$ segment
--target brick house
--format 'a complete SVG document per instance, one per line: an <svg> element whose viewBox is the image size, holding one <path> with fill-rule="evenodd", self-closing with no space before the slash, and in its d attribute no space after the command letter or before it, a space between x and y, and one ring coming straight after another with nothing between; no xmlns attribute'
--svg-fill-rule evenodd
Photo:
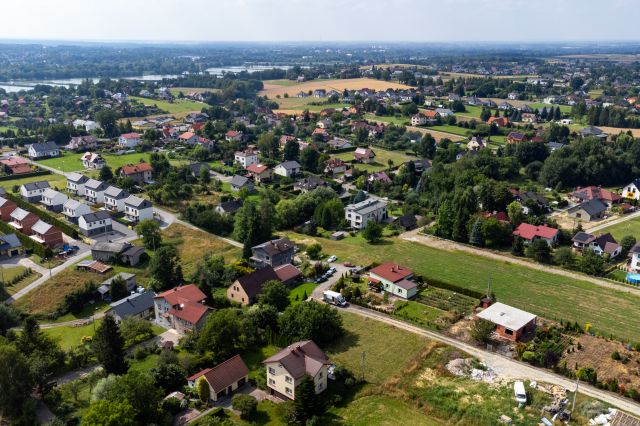
<svg viewBox="0 0 640 426"><path fill-rule="evenodd" d="M477 318L483 319L496 324L496 333L501 337L516 342L522 337L534 331L535 330L537 317L535 315L519 309L498 302L493 304L476 315Z"/></svg>
<svg viewBox="0 0 640 426"><path fill-rule="evenodd" d="M176 287L161 293L154 297L154 301L155 321L162 326L175 329L178 333L182 334L196 330L201 328L204 324L210 308L204 304L206 295L194 285L190 284L185 286Z"/></svg>
<svg viewBox="0 0 640 426"><path fill-rule="evenodd" d="M152 180L153 167L150 164L142 162L144 163L132 164L126 165L121 168L119 173L120 177L129 177L138 184L141 184Z"/></svg>
<svg viewBox="0 0 640 426"><path fill-rule="evenodd" d="M31 227L32 234L31 232L30 238L37 242L42 244L52 249L59 246L63 245L63 236L61 230L41 220L40 220Z"/></svg>

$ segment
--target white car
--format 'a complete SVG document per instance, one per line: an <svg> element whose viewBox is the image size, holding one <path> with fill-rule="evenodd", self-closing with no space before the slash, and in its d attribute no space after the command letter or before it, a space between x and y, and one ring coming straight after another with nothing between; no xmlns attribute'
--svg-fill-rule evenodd
<svg viewBox="0 0 640 426"><path fill-rule="evenodd" d="M335 262L337 259L338 258L334 255L331 256L326 260L331 263L331 262Z"/></svg>

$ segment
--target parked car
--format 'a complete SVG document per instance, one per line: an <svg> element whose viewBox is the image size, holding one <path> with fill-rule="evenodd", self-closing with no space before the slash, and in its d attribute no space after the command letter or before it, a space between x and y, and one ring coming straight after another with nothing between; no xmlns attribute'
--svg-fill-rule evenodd
<svg viewBox="0 0 640 426"><path fill-rule="evenodd" d="M514 392L516 401L520 406L524 406L527 402L527 397L526 392L523 381L517 381L515 382L514 383Z"/></svg>
<svg viewBox="0 0 640 426"><path fill-rule="evenodd" d="M338 258L334 255L331 256L326 260L331 263L331 262L335 262L337 259Z"/></svg>
<svg viewBox="0 0 640 426"><path fill-rule="evenodd" d="M351 262L344 262L343 266L350 268L354 267L355 265Z"/></svg>
<svg viewBox="0 0 640 426"><path fill-rule="evenodd" d="M323 299L326 303L333 304L337 306L344 307L348 305L348 304L344 298L341 294L333 291L325 291L323 294Z"/></svg>

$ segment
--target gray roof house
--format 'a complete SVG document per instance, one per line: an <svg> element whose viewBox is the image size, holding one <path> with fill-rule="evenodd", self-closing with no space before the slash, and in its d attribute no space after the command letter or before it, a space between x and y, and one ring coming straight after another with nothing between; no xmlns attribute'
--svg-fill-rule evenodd
<svg viewBox="0 0 640 426"><path fill-rule="evenodd" d="M115 186L109 186L104 192L104 205L106 209L110 211L121 212L125 211L125 201L130 195L126 190L119 188Z"/></svg>
<svg viewBox="0 0 640 426"><path fill-rule="evenodd" d="M10 234L0 235L0 257L11 257L22 254L23 250L23 247L16 234L11 232Z"/></svg>
<svg viewBox="0 0 640 426"><path fill-rule="evenodd" d="M102 299L107 298L113 281L118 278L122 278L124 280L127 290L131 292L136 289L136 275L132 273L121 272L102 282L97 291L100 295Z"/></svg>
<svg viewBox="0 0 640 426"><path fill-rule="evenodd" d="M117 322L128 317L138 317L144 319L150 319L154 314L154 293L150 291L148 291L141 293L136 293L110 304L110 308L107 313L108 315L112 315Z"/></svg>
<svg viewBox="0 0 640 426"><path fill-rule="evenodd" d="M83 196L85 195L85 185L89 178L81 173L71 172L66 175L67 177L67 191L76 195Z"/></svg>
<svg viewBox="0 0 640 426"><path fill-rule="evenodd" d="M231 187L233 191L239 191L245 187L249 192L253 192L254 186L253 181L243 176L238 175L234 175L231 181Z"/></svg>
<svg viewBox="0 0 640 426"><path fill-rule="evenodd" d="M55 157L60 155L60 151L56 143L52 141L40 143L35 143L29 146L28 150L28 154L30 158L35 159L44 158Z"/></svg>
<svg viewBox="0 0 640 426"><path fill-rule="evenodd" d="M151 202L147 200L131 195L124 201L125 209L125 219L131 222L137 223L138 222L145 219L153 219L153 206Z"/></svg>
<svg viewBox="0 0 640 426"><path fill-rule="evenodd" d="M237 212L243 205L243 200L240 198L234 199L222 202L215 207L215 211L221 214L233 214Z"/></svg>
<svg viewBox="0 0 640 426"><path fill-rule="evenodd" d="M49 182L45 181L40 181L36 182L26 183L20 186L20 194L24 200L32 203L41 201L42 195L46 189L50 188Z"/></svg>
<svg viewBox="0 0 640 426"><path fill-rule="evenodd" d="M256 268L261 268L269 266L274 267L292 263L294 255L295 246L288 238L284 237L279 239L268 241L259 245L252 247L252 255L249 262Z"/></svg>
<svg viewBox="0 0 640 426"><path fill-rule="evenodd" d="M140 261L140 257L145 251L143 247L135 246L129 243L107 242L97 242L91 247L92 259L104 262L114 262L118 260L125 264L132 266L136 266Z"/></svg>
<svg viewBox="0 0 640 426"><path fill-rule="evenodd" d="M349 223L352 228L359 229L364 229L369 221L374 221L379 223L387 219L388 215L386 207L388 205L384 201L377 199L367 199L363 201L355 204L348 204L345 209L345 218Z"/></svg>
<svg viewBox="0 0 640 426"><path fill-rule="evenodd" d="M67 220L72 223L77 224L80 216L87 214L91 212L91 208L89 206L74 199L68 199L63 206L62 214L66 217Z"/></svg>
<svg viewBox="0 0 640 426"><path fill-rule="evenodd" d="M50 188L46 188L42 193L40 203L44 205L49 210L57 212L62 212L64 203L69 199L66 195L60 192L54 190Z"/></svg>
<svg viewBox="0 0 640 426"><path fill-rule="evenodd" d="M300 172L301 168L300 164L296 161L286 161L277 165L274 169L274 173L281 176L288 177L294 176Z"/></svg>
<svg viewBox="0 0 640 426"><path fill-rule="evenodd" d="M593 199L568 209L568 216L574 218L586 221L592 221L601 218L604 214L607 209L607 205L598 199Z"/></svg>
<svg viewBox="0 0 640 426"><path fill-rule="evenodd" d="M101 181L93 179L89 179L84 185L85 189L85 196L86 200L92 203L104 203L104 193L108 186L107 184Z"/></svg>
<svg viewBox="0 0 640 426"><path fill-rule="evenodd" d="M106 211L102 210L82 215L78 219L78 225L82 234L86 236L93 236L106 233L112 231L112 222L111 215Z"/></svg>

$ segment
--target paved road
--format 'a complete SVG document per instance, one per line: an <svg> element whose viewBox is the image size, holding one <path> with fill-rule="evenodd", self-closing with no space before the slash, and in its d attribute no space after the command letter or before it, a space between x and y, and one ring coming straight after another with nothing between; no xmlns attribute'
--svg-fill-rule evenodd
<svg viewBox="0 0 640 426"><path fill-rule="evenodd" d="M578 280L586 281L602 287L632 294L640 297L640 288L630 286L607 281L590 276L548 265L536 263L528 260L509 256L489 250L481 249L462 244L449 240L439 238L428 235L420 234L420 230L416 229L402 234L398 238L432 247L440 250L453 251L460 251L500 261L519 265L557 275L559 275Z"/></svg>
<svg viewBox="0 0 640 426"><path fill-rule="evenodd" d="M508 379L520 379L533 380L558 385L570 390L574 390L576 385L574 381L543 369L539 369L499 354L487 351L449 337L408 324L372 310L366 309L359 306L352 305L346 308L338 308L375 320L383 322L387 324L443 343L457 348L479 359L495 371L499 375ZM590 397L596 398L637 416L640 416L640 406L631 400L619 396L613 393L601 390L580 382L579 392Z"/></svg>

